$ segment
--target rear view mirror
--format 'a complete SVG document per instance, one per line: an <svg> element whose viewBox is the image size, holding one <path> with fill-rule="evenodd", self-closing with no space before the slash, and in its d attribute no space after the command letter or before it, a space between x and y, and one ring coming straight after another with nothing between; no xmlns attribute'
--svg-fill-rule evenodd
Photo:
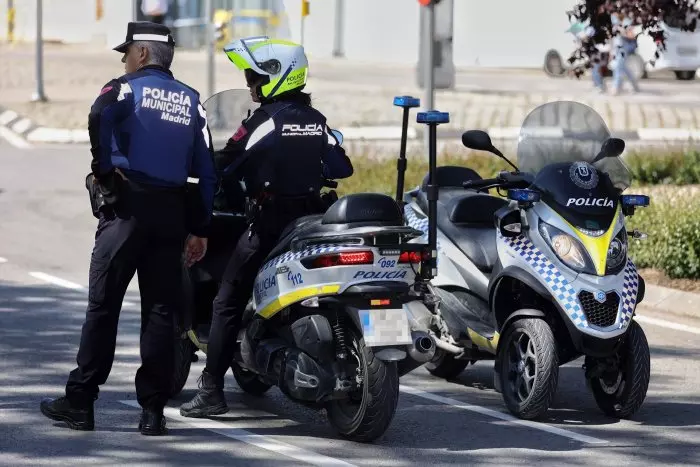
<svg viewBox="0 0 700 467"><path fill-rule="evenodd" d="M341 146L344 140L343 133L338 130L333 129L331 131L337 140L338 142Z"/></svg>
<svg viewBox="0 0 700 467"><path fill-rule="evenodd" d="M593 161L596 162L609 157L619 157L624 151L626 145L623 139L617 138L607 138L603 144L599 153Z"/></svg>
<svg viewBox="0 0 700 467"><path fill-rule="evenodd" d="M493 145L489 135L485 132L480 130L469 130L464 132L462 136L462 142L465 147L472 149L486 151L491 152L495 149Z"/></svg>
<svg viewBox="0 0 700 467"><path fill-rule="evenodd" d="M502 152L493 145L489 135L485 132L480 130L468 130L462 134L462 142L464 146L471 149L487 151L492 153L498 156L504 160L516 170L516 172L519 172L518 168L510 160L504 156Z"/></svg>

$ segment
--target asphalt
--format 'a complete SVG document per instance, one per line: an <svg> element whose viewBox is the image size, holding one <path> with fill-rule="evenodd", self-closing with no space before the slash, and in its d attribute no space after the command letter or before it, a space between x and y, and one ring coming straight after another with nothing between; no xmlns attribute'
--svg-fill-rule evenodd
<svg viewBox="0 0 700 467"><path fill-rule="evenodd" d="M433 378L422 368L401 379L403 391L393 423L383 438L371 445L346 442L335 437L323 414L298 406L273 389L261 399L242 394L229 374L225 385L231 412L212 421L192 422L175 416L169 419L170 434L162 438L141 437L136 428L139 411L134 406L134 375L139 363L138 343L139 311L135 283L130 290L121 317L116 359L108 382L102 388L96 407L96 432L75 432L43 417L38 409L40 399L61 394L69 371L73 368L86 302L87 270L96 221L90 214L83 178L89 169L89 152L79 147L43 147L21 150L0 141L0 386L0 465L248 465L347 465L370 466L475 465L700 465L700 323L691 317L671 317L649 308L640 313L657 324L641 321L652 348L652 378L646 402L632 420L618 421L602 415L585 386L580 360L561 368L558 394L551 410L542 422L522 424L510 418L492 384L492 372L488 362L476 364L450 383ZM203 358L193 366L184 394L171 404L174 414L179 404L193 395ZM678 324L683 330L669 329L668 320Z"/></svg>

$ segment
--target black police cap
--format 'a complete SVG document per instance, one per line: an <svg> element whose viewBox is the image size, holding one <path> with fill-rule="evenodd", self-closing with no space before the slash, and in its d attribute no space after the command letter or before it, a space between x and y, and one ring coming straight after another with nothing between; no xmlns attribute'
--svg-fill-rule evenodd
<svg viewBox="0 0 700 467"><path fill-rule="evenodd" d="M171 34L171 30L167 26L147 21L141 21L137 22L128 22L126 38L125 42L112 49L121 53L126 53L129 44L135 41L154 41L167 43L174 46L175 42Z"/></svg>

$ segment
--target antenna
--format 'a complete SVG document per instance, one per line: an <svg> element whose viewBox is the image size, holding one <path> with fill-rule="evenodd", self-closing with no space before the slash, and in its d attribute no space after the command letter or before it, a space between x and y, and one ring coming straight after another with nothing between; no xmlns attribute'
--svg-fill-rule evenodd
<svg viewBox="0 0 700 467"><path fill-rule="evenodd" d="M421 274L425 280L429 280L437 275L437 203L439 195L438 187L436 183L437 147L437 125L445 123L449 123L449 113L432 110L425 112L421 112L417 114L417 122L428 125L429 167L429 182L425 189L428 201L428 242L430 251L430 255L427 268L421 267Z"/></svg>
<svg viewBox="0 0 700 467"><path fill-rule="evenodd" d="M398 96L394 98L393 105L403 108L403 115L401 141L399 157L397 160L397 175L396 202L401 206L403 203L403 197L405 176L405 172L407 167L406 151L408 124L409 113L411 108L420 106L420 99L409 96Z"/></svg>

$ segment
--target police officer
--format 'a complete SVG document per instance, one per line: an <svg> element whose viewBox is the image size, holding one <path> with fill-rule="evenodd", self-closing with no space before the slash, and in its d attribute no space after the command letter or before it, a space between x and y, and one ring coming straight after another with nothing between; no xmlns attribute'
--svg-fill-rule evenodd
<svg viewBox="0 0 700 467"><path fill-rule="evenodd" d="M271 40L266 36L236 40L224 49L230 60L244 72L252 99L262 104L236 131L223 149L214 156L218 167L223 170L225 179L234 173L243 179L252 202L249 228L240 238L227 266L217 295L213 304L213 316L208 344L207 363L200 379L200 389L194 398L181 406L180 414L190 417L204 417L228 412L223 390L223 379L232 361L240 319L253 290L254 280L264 259L274 247L284 227L298 217L324 211L326 207L320 198L322 177L333 179L349 177L353 172L352 164L327 125L325 116L310 106L310 96L302 91L306 83L308 63L302 46L286 41Z"/></svg>
<svg viewBox="0 0 700 467"><path fill-rule="evenodd" d="M105 383L113 363L119 314L127 287L137 270L141 297L141 325L140 348L142 363L136 374L135 383L138 403L143 407L138 429L145 435L160 435L166 432L163 409L169 397L169 383L174 363L174 319L179 300L173 291L180 290L183 246L188 264L204 256L216 177L210 145L211 141L205 113L198 92L176 80L169 69L174 55L174 41L167 27L149 22L128 23L126 42L113 49L123 54L126 74L107 83L101 90L90 111L89 124L94 181L113 203L101 208L89 273L89 300L77 358L77 368L70 373L64 397L41 401L41 412L51 419L66 422L71 429L94 430L94 405L100 386ZM187 241L185 190L188 174L198 178L201 198L196 225L190 223Z"/></svg>

